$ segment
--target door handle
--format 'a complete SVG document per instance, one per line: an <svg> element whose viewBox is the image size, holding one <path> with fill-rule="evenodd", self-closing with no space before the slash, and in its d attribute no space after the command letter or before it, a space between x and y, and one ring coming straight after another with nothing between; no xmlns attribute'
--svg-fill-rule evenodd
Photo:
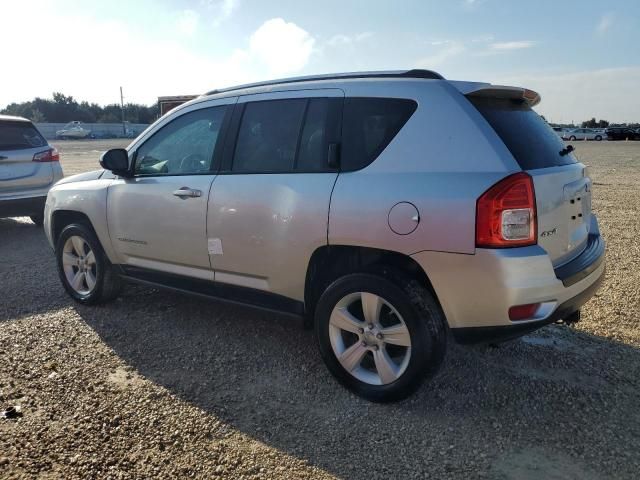
<svg viewBox="0 0 640 480"><path fill-rule="evenodd" d="M201 197L203 191L195 189L192 189L188 187L181 187L180 189L173 191L173 195L179 197L185 197L192 198Z"/></svg>

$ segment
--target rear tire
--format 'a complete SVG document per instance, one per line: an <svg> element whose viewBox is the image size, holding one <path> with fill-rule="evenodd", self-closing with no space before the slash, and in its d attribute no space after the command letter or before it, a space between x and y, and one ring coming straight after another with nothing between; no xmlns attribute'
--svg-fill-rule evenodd
<svg viewBox="0 0 640 480"><path fill-rule="evenodd" d="M602 136L599 135L598 134L595 138L596 141L600 141L602 140Z"/></svg>
<svg viewBox="0 0 640 480"><path fill-rule="evenodd" d="M574 136L570 136L569 139L571 141L576 141L576 137Z"/></svg>
<svg viewBox="0 0 640 480"><path fill-rule="evenodd" d="M68 294L79 303L88 305L108 302L117 297L121 289L122 281L117 272L106 256L98 239L92 229L81 223L67 225L62 231L57 239L55 252L60 280Z"/></svg>
<svg viewBox="0 0 640 480"><path fill-rule="evenodd" d="M315 318L315 332L321 354L329 370L341 384L359 396L374 402L386 402L404 399L419 388L424 381L436 373L445 356L447 341L446 321L440 307L429 291L414 280L394 276L394 282L378 275L357 273L341 277L329 286L318 301Z"/></svg>

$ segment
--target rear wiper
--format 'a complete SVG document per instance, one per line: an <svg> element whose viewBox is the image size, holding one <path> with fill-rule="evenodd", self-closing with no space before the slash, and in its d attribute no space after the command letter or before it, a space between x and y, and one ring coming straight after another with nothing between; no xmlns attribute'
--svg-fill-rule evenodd
<svg viewBox="0 0 640 480"><path fill-rule="evenodd" d="M560 156L564 156L570 153L576 149L571 145L568 145L559 152Z"/></svg>

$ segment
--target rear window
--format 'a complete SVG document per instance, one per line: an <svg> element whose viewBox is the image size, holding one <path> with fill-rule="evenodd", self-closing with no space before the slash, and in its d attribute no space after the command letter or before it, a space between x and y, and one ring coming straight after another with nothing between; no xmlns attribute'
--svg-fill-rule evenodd
<svg viewBox="0 0 640 480"><path fill-rule="evenodd" d="M522 100L475 97L469 97L470 101L478 110L497 133L523 170L530 170L571 164L576 162L572 155L560 155L560 151L564 148L564 144L547 123Z"/></svg>
<svg viewBox="0 0 640 480"><path fill-rule="evenodd" d="M342 170L350 171L364 168L376 159L402 128L417 108L417 104L414 100L383 98L358 98L346 98L344 102L341 163Z"/></svg>
<svg viewBox="0 0 640 480"><path fill-rule="evenodd" d="M46 146L47 142L32 124L24 122L0 122L0 150L15 150L36 148Z"/></svg>

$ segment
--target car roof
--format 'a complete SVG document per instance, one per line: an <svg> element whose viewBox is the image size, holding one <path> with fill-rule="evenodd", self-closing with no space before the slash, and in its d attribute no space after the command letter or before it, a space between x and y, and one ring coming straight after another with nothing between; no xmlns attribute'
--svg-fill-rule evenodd
<svg viewBox="0 0 640 480"><path fill-rule="evenodd" d="M31 123L31 121L23 117L14 116L6 115L1 115L0 113L0 121L4 121L21 122Z"/></svg>
<svg viewBox="0 0 640 480"><path fill-rule="evenodd" d="M225 88L216 89L206 92L204 96L250 89L258 87L269 87L286 84L306 82L334 80L365 79L382 79L397 78L428 79L444 80L444 77L438 73L430 70L418 69L410 70L382 71L348 72L305 76L294 77L271 80L241 85Z"/></svg>

